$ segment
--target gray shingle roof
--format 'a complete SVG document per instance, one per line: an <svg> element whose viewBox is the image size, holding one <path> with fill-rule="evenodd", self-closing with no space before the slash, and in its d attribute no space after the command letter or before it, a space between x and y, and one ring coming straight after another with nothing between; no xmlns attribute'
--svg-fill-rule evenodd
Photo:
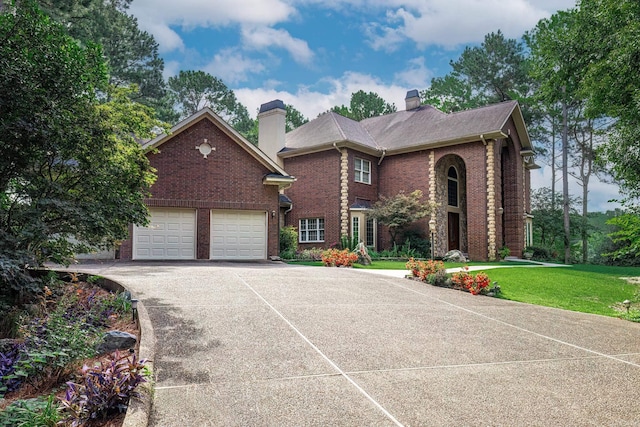
<svg viewBox="0 0 640 427"><path fill-rule="evenodd" d="M370 150L411 151L412 147L419 149L431 145L436 145L468 140L478 140L480 135L487 135L501 132L507 121L517 107L517 101L509 101L475 109L448 114L442 112L433 107L425 105L409 111L403 111L367 119L357 122L332 112L323 115L286 134L284 151L307 151L341 142L355 143Z"/></svg>

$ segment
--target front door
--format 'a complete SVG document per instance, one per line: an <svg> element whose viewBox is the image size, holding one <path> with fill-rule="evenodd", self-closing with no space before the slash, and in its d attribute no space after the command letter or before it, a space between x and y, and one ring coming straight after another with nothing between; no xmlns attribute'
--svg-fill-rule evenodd
<svg viewBox="0 0 640 427"><path fill-rule="evenodd" d="M460 217L459 213L455 212L448 212L448 250L460 249Z"/></svg>

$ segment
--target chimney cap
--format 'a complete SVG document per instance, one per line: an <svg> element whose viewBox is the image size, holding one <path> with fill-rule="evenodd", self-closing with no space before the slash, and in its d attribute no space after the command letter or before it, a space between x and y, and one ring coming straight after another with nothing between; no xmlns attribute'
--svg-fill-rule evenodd
<svg viewBox="0 0 640 427"><path fill-rule="evenodd" d="M261 105L259 110L259 114L262 113L279 108L280 109L286 110L284 102L281 100L277 99L272 101L265 103Z"/></svg>
<svg viewBox="0 0 640 427"><path fill-rule="evenodd" d="M407 92L405 100L408 99L412 98L419 97L419 93L417 89L412 89L414 90L410 90Z"/></svg>

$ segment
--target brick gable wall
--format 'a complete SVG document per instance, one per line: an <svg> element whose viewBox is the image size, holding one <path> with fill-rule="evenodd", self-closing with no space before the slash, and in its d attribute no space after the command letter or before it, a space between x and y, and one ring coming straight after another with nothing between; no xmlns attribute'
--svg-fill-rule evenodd
<svg viewBox="0 0 640 427"><path fill-rule="evenodd" d="M279 251L278 221L279 203L277 186L267 186L262 183L263 177L270 172L246 151L208 119L203 119L159 146L157 152L147 154L151 164L157 171L158 178L151 188L152 197L146 200L146 204L151 207L177 207L197 209L197 241L196 250L198 259L209 259L210 229L210 209L254 210L268 212L268 239L267 256L277 255ZM195 148L206 138L215 150L206 158ZM127 239L121 247L121 259L131 259L131 240ZM276 213L275 217L270 216L272 211Z"/></svg>

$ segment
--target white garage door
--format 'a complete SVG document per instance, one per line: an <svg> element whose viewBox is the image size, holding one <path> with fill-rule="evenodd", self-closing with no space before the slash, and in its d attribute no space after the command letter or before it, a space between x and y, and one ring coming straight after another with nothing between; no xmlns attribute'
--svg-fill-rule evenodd
<svg viewBox="0 0 640 427"><path fill-rule="evenodd" d="M245 260L266 259L267 232L266 219L266 212L221 210L211 210L211 237L210 258L220 260Z"/></svg>
<svg viewBox="0 0 640 427"><path fill-rule="evenodd" d="M195 259L195 244L196 214L194 209L188 209L150 208L150 224L146 227L134 227L133 236L133 259L140 260L164 260Z"/></svg>

